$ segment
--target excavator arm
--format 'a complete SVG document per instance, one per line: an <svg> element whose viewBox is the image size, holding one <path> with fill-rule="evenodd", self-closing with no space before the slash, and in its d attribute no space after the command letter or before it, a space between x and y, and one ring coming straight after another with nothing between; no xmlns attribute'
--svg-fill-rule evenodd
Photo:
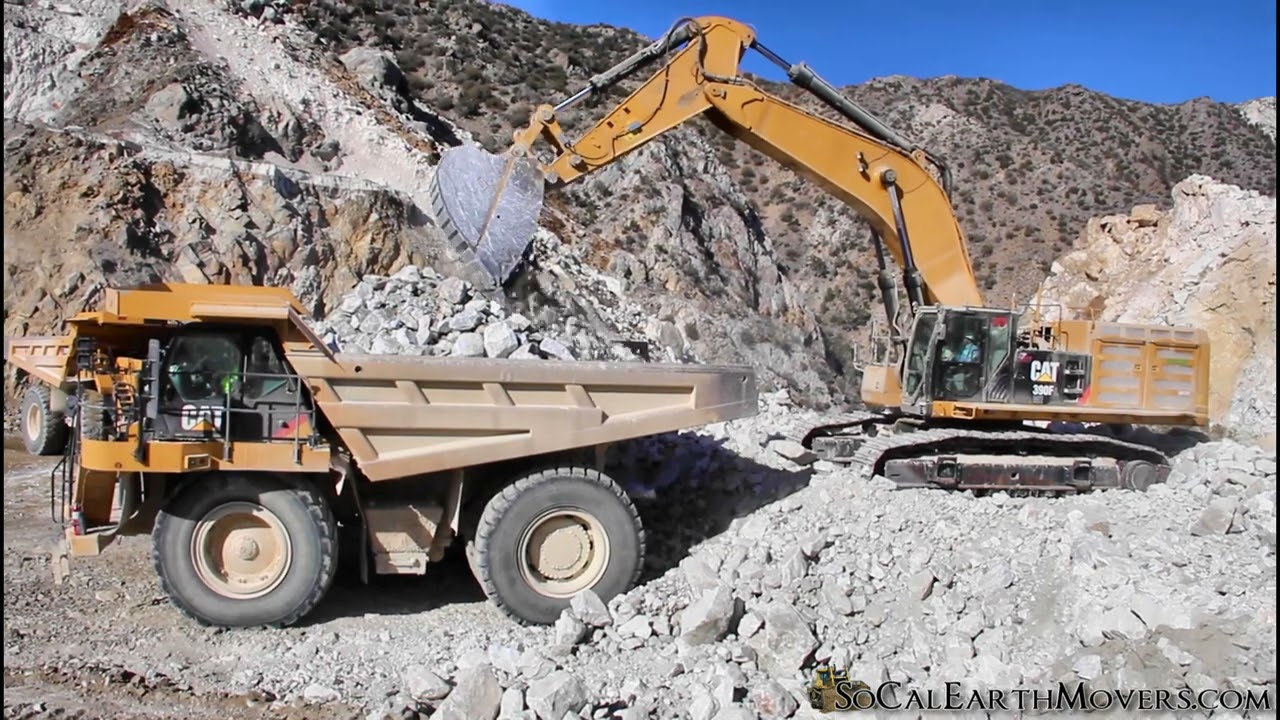
<svg viewBox="0 0 1280 720"><path fill-rule="evenodd" d="M802 64L790 65L759 43L750 27L724 17L704 17L679 21L668 33L610 70L593 78L587 87L558 104L538 107L528 127L515 131L504 174L475 240L480 243L500 212L499 197L505 188L512 188L517 167L530 168L534 144L542 138L555 150L553 159L535 166L548 186L562 186L611 163L693 117L704 114L718 128L781 163L855 209L870 224L881 269L880 284L891 320L896 316L896 300L891 299L892 283L885 261L886 250L902 271L907 296L912 305L933 304L981 306L982 300L964 238L944 186L948 179L945 167L875 119ZM754 49L787 71L793 82L810 92L856 126L852 129L765 92L740 74L739 65L747 49ZM568 140L556 117L557 112L632 75L661 58L670 56L663 66L630 95L576 140ZM942 181L936 179L925 163L938 165Z"/></svg>

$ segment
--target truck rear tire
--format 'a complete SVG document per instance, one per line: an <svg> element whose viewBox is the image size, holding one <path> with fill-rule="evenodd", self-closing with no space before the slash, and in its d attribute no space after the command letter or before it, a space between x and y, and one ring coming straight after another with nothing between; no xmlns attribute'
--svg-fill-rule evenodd
<svg viewBox="0 0 1280 720"><path fill-rule="evenodd" d="M325 499L314 489L290 485L278 477L262 474L230 474L195 479L180 490L157 515L153 536L153 563L164 591L178 608L201 624L231 627L291 625L312 610L331 587L336 573L338 546L336 522Z"/></svg>
<svg viewBox="0 0 1280 720"><path fill-rule="evenodd" d="M30 386L24 395L21 412L21 431L24 444L28 452L34 455L54 455L62 452L66 447L69 429L65 422L64 413L51 410L52 390L46 385L37 383Z"/></svg>
<svg viewBox="0 0 1280 720"><path fill-rule="evenodd" d="M524 625L552 624L569 604L571 597L584 589L591 589L605 602L630 589L639 578L644 558L645 534L638 512L621 486L597 470L563 466L525 476L490 499L481 515L468 559L487 597L507 616Z"/></svg>

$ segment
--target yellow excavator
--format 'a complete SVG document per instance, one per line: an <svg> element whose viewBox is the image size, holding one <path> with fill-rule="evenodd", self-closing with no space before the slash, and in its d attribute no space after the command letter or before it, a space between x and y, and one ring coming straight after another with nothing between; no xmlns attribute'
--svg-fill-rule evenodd
<svg viewBox="0 0 1280 720"><path fill-rule="evenodd" d="M559 103L540 106L503 156L468 145L445 152L432 185L435 220L457 247L471 251L501 281L535 234L545 187L560 187L611 163L697 115L811 181L854 209L871 227L888 332L885 356L861 367L861 399L871 412L812 429L802 440L817 456L834 462L864 464L903 487L1067 493L1112 487L1142 490L1168 476L1169 460L1155 445L1115 431L1128 426L1207 426L1209 351L1207 332L1196 328L1102 322L1066 308L997 308L984 306L962 230L950 202L951 178L945 164L850 100L803 63L791 64L760 43L751 27L727 17L681 18L667 33ZM576 140L567 140L556 114L592 94L598 94L665 57L662 67ZM748 48L757 51L847 122L835 122L767 93L738 70ZM539 162L533 149L540 138L554 151L549 162Z"/></svg>

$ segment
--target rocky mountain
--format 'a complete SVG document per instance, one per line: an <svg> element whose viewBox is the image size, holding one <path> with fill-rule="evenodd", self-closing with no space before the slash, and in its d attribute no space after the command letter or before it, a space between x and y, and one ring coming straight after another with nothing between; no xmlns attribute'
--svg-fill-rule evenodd
<svg viewBox="0 0 1280 720"><path fill-rule="evenodd" d="M1250 123L1256 125L1270 136L1274 141L1276 133L1276 104L1274 96L1270 97L1259 98L1242 103L1238 106L1241 112Z"/></svg>
<svg viewBox="0 0 1280 720"><path fill-rule="evenodd" d="M626 29L548 23L506 6L473 0L414 3L373 0L344 3L78 0L59 4L20 3L6 6L5 281L6 333L46 330L106 284L157 278L289 284L324 319L364 275L390 276L408 263L466 277L433 225L423 217L424 195L440 149L473 140L497 150L539 101L558 99L647 41ZM800 401L820 408L843 400L854 387L847 360L878 305L872 294L870 251L861 221L815 188L698 119L548 199L537 252L499 303L525 315L577 315L596 337L622 348L656 345L666 358L751 362L767 383L789 387ZM1117 100L1075 86L1030 93L986 80L883 78L845 91L947 160L955 177L957 212L969 236L979 278L994 303L1027 296L1092 215L1125 211L1139 201L1166 207L1173 183L1194 172L1274 195L1275 147L1251 110L1200 100L1171 107ZM565 127L579 132L622 93L619 89L563 113ZM814 108L792 88L760 81L767 90ZM600 312L624 304L652 320L636 324L632 310Z"/></svg>

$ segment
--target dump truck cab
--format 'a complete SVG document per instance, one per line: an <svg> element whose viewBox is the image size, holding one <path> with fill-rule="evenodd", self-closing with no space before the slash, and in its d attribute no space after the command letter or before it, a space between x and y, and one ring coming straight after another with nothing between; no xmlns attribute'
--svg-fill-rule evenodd
<svg viewBox="0 0 1280 720"><path fill-rule="evenodd" d="M643 523L621 482L604 471L605 452L611 443L755 414L757 399L754 372L744 367L345 354L326 346L307 325L299 302L285 289L256 287L162 284L107 292L101 309L70 317L65 337L6 339L6 360L31 378L38 431L60 416L71 426L54 479L55 503L71 556L95 556L121 535L150 533L161 584L176 606L200 622L226 626L291 624L312 610L333 583L340 540L367 582L372 574L424 574L456 542L462 542L473 572L489 599L511 618L524 623L552 623L574 595L588 588L606 599L629 588L638 579L646 546Z"/></svg>
<svg viewBox="0 0 1280 720"><path fill-rule="evenodd" d="M318 440L311 422L314 405L299 376L288 368L281 343L272 328L211 325L190 327L172 336L162 351L163 359L157 379L158 391L157 413L152 426L154 440L177 440L194 437L204 439L214 432L223 434L233 442L263 442L296 437L298 428L306 428L301 437Z"/></svg>

